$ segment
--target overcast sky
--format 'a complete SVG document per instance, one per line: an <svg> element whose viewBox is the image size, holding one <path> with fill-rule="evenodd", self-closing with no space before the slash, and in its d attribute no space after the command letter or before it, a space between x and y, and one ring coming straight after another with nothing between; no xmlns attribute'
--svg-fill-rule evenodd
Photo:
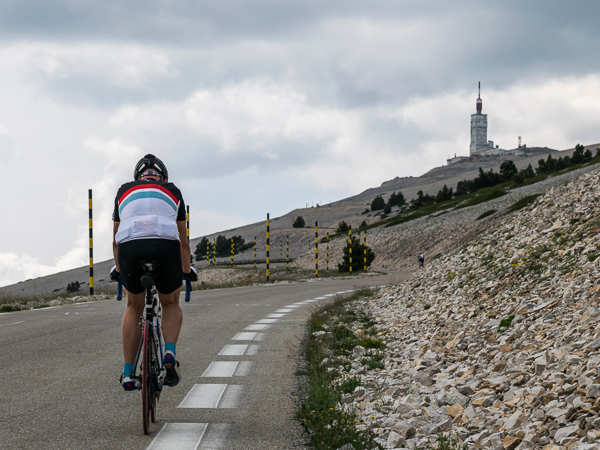
<svg viewBox="0 0 600 450"><path fill-rule="evenodd" d="M0 165L3 177L0 252L0 286L87 264L87 194L94 189L95 261L111 258L112 205L117 188L132 177L133 165L148 151L160 156L191 207L191 237L263 220L268 211L273 218L308 203L342 199L398 176L416 176L444 163L450 155L468 154L470 114L474 113L478 81L482 81L483 112L488 114L488 137L502 148L515 148L519 134L527 145L562 149L600 142L600 70L599 1L391 1L315 0L292 1L94 0L3 0L0 4Z"/></svg>

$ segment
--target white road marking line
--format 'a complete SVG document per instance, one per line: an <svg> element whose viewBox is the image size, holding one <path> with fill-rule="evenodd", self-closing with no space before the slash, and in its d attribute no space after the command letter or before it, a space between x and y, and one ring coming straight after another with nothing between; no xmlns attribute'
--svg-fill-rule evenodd
<svg viewBox="0 0 600 450"><path fill-rule="evenodd" d="M227 438L231 433L232 424L226 423L213 423L209 424L200 444L197 448L197 450L221 450L225 449L225 442L227 442Z"/></svg>
<svg viewBox="0 0 600 450"><path fill-rule="evenodd" d="M327 298L324 296L322 297L316 297L315 300L322 300ZM311 301L313 300L309 300L307 301Z"/></svg>
<svg viewBox="0 0 600 450"><path fill-rule="evenodd" d="M287 313L292 312L295 310L293 309L287 308L283 308L275 311L275 313Z"/></svg>
<svg viewBox="0 0 600 450"><path fill-rule="evenodd" d="M218 354L218 355L223 356L240 356L244 355L245 351L247 350L248 346L247 344L241 344L237 345L225 345L225 346Z"/></svg>
<svg viewBox="0 0 600 450"><path fill-rule="evenodd" d="M177 408L211 408L217 408L221 409L230 408L235 408L239 405L239 401L244 387L239 385L215 384L195 384L181 403Z"/></svg>
<svg viewBox="0 0 600 450"><path fill-rule="evenodd" d="M257 333L256 337L252 340L257 341L264 341L267 335L265 334L267 333Z"/></svg>
<svg viewBox="0 0 600 450"><path fill-rule="evenodd" d="M289 305L284 308L299 308L303 305L302 304L298 305L294 304L290 305Z"/></svg>
<svg viewBox="0 0 600 450"><path fill-rule="evenodd" d="M260 347L261 346L253 344L255 345L249 345L248 348L245 353L245 356L253 356L257 355L260 348Z"/></svg>
<svg viewBox="0 0 600 450"><path fill-rule="evenodd" d="M271 313L273 314L269 314L265 317L270 318L281 318L287 315L288 314L280 313Z"/></svg>
<svg viewBox="0 0 600 450"><path fill-rule="evenodd" d="M6 326L18 324L24 323L26 321L18 321L20 322L16 322L4 324L0 324L0 326Z"/></svg>
<svg viewBox="0 0 600 450"><path fill-rule="evenodd" d="M227 362L220 361L216 362L211 362L211 363L201 376L202 377L231 377L234 373L239 363L240 362Z"/></svg>
<svg viewBox="0 0 600 450"><path fill-rule="evenodd" d="M293 305L297 305L301 306L305 304L305 302L296 302L298 303L294 303Z"/></svg>
<svg viewBox="0 0 600 450"><path fill-rule="evenodd" d="M253 362L249 361L241 361L237 366L235 371L233 375L236 376L245 376L249 375L251 369L253 364Z"/></svg>
<svg viewBox="0 0 600 450"><path fill-rule="evenodd" d="M325 297L331 297L337 295L335 294L326 294Z"/></svg>
<svg viewBox="0 0 600 450"><path fill-rule="evenodd" d="M196 450L201 442L208 425L207 423L166 423L147 449L148 450Z"/></svg>
<svg viewBox="0 0 600 450"><path fill-rule="evenodd" d="M254 331L265 330L269 328L270 326L271 325L263 324L252 324L243 329L246 331Z"/></svg>
<svg viewBox="0 0 600 450"><path fill-rule="evenodd" d="M255 322L257 324L270 324L274 323L278 321L278 319L261 319Z"/></svg>
<svg viewBox="0 0 600 450"><path fill-rule="evenodd" d="M179 408L217 408L228 385L226 384L195 384L182 401L178 407Z"/></svg>
<svg viewBox="0 0 600 450"><path fill-rule="evenodd" d="M233 340L254 340L258 334L259 333L253 332L240 332L235 335L232 339Z"/></svg>

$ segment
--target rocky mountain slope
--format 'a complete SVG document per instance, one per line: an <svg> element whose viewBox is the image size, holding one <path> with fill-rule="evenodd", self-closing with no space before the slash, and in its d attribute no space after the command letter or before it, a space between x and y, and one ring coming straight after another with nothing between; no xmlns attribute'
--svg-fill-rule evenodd
<svg viewBox="0 0 600 450"><path fill-rule="evenodd" d="M506 217L494 227L454 252L431 261L404 283L379 291L376 297L357 306L376 318L386 345L385 369L370 370L359 363L360 348L349 375L361 377L361 385L345 402L358 410L358 427L373 429L386 448L424 446L428 439L436 441L440 431L451 431L470 447L503 450L542 448L549 450L600 449L600 281L600 171L596 169L568 183L552 188L532 205Z"/></svg>

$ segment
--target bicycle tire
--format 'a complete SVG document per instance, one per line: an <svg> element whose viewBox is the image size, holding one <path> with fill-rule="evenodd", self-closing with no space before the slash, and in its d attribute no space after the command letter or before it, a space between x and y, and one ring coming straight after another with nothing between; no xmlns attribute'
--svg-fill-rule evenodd
<svg viewBox="0 0 600 450"><path fill-rule="evenodd" d="M143 426L144 435L149 435L149 425L151 418L151 410L153 406L151 395L151 356L152 348L151 335L151 325L149 321L144 322L143 337L143 346L142 351L143 355L142 364L142 404Z"/></svg>

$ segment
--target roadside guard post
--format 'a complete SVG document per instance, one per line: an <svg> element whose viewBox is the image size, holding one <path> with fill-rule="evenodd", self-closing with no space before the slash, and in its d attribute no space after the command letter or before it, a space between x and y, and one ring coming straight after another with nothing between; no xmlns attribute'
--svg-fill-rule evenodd
<svg viewBox="0 0 600 450"><path fill-rule="evenodd" d="M93 295L94 291L93 287L94 283L93 270L93 236L92 201L92 189L89 189L89 295Z"/></svg>
<svg viewBox="0 0 600 450"><path fill-rule="evenodd" d="M210 256L209 252L210 248L210 242L211 241L207 240L207 249L206 258L207 266L211 265L210 264Z"/></svg>
<svg viewBox="0 0 600 450"><path fill-rule="evenodd" d="M329 268L329 233L327 233L327 243L326 260L326 269L328 272Z"/></svg>
<svg viewBox="0 0 600 450"><path fill-rule="evenodd" d="M290 270L289 269L289 235L287 235L286 238L287 243L286 254L286 269Z"/></svg>
<svg viewBox="0 0 600 450"><path fill-rule="evenodd" d="M349 269L350 275L352 272L352 229L350 225L349 230L348 238L349 250Z"/></svg>
<svg viewBox="0 0 600 450"><path fill-rule="evenodd" d="M231 239L231 265L235 264L234 263L234 241L232 237Z"/></svg>
<svg viewBox="0 0 600 450"><path fill-rule="evenodd" d="M317 279L318 277L318 223L316 220L315 225L315 273Z"/></svg>
<svg viewBox="0 0 600 450"><path fill-rule="evenodd" d="M189 229L190 231L190 206L188 205L186 205L186 233L188 242L188 244L190 239L189 238L190 234Z"/></svg>
<svg viewBox="0 0 600 450"><path fill-rule="evenodd" d="M256 237L255 235L254 242L254 268L256 268L256 251L257 247L256 242Z"/></svg>
<svg viewBox="0 0 600 450"><path fill-rule="evenodd" d="M214 238L213 241L213 265L217 266L216 265L216 238Z"/></svg>
<svg viewBox="0 0 600 450"><path fill-rule="evenodd" d="M267 283L269 280L269 257L270 245L269 247L270 239L269 230L270 226L269 213L267 213L267 223L266 244L266 277Z"/></svg>
<svg viewBox="0 0 600 450"><path fill-rule="evenodd" d="M364 269L365 273L367 270L367 249L366 245L367 241L367 234L365 229L364 234Z"/></svg>

